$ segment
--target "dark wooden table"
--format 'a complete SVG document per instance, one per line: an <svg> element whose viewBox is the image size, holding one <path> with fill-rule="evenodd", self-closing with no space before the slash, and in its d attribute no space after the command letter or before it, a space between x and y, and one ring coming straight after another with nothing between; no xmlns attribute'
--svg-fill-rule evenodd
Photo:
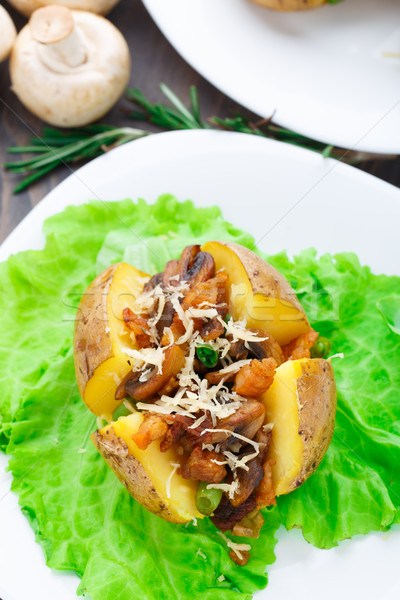
<svg viewBox="0 0 400 600"><path fill-rule="evenodd" d="M132 53L132 62L131 85L139 87L147 97L154 101L162 100L158 86L159 82L165 82L182 98L187 98L189 86L193 83L198 87L203 116L227 116L233 110L238 109L246 114L244 110L207 82L188 65L169 44L148 15L140 0L122 0L109 16L110 20L121 30L128 42ZM12 191L18 180L17 176L0 169L0 243L6 237L26 214L56 185L71 172L65 167L59 167L56 171L47 176L24 193L14 196ZM7 62L0 64L0 164L11 158L6 153L7 146L26 144L35 133L40 134L43 124L23 107L10 89ZM359 168L400 187L400 158L393 160L369 161L360 165ZM103 122L120 125L133 125L127 115L128 102L122 98ZM15 12L7 6L19 30L27 21Z"/></svg>

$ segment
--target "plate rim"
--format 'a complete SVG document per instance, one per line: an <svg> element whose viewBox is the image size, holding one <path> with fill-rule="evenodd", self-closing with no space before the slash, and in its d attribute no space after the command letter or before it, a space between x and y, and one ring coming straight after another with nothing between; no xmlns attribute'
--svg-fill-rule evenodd
<svg viewBox="0 0 400 600"><path fill-rule="evenodd" d="M167 143L171 139L184 137L191 138L201 137L205 139L209 136L211 144L216 135L220 139L228 137L244 146L262 144L278 149L285 154L305 159L317 167L317 163L332 165L346 176L368 182L373 185L386 190L388 194L398 195L400 205L400 189L390 183L360 169L332 158L324 158L321 154L308 149L265 137L236 132L204 129L197 130L181 130L155 133L145 137L137 139L115 148L91 160L75 171L72 171L38 202L6 237L0 245L0 262L6 260L10 254L21 251L12 249L16 239L30 224L32 219L41 219L41 225L47 217L60 212L63 208L53 211L52 208L53 196L58 195L60 187L66 187L80 174L88 174L97 169L99 165L109 163L118 163L118 157L130 153L131 148L156 143L161 139Z"/></svg>
<svg viewBox="0 0 400 600"><path fill-rule="evenodd" d="M147 11L162 34L183 60L202 76L206 80L217 89L233 101L238 103L248 110L263 118L270 119L279 108L273 101L268 103L269 111L260 111L259 105L242 94L240 90L234 89L224 82L220 82L217 75L209 73L209 69L200 63L198 59L191 56L184 46L163 23L156 9L156 0L141 0ZM400 154L400 143L394 144L387 140L373 146L363 145L363 139L369 134L369 130L359 139L355 141L343 131L337 138L335 133L327 137L313 129L308 122L298 128L293 117L278 116L274 124L293 130L298 133L327 145L331 145L341 148L370 153L387 155ZM319 103L319 106L325 106L326 110L331 109L330 105ZM400 100L386 113L388 114L399 104ZM385 118L386 114L377 118L377 123Z"/></svg>

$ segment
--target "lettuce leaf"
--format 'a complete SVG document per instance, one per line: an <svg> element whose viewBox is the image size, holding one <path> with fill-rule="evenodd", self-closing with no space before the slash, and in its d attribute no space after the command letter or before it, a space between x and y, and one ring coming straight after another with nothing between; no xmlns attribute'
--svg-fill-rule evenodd
<svg viewBox="0 0 400 600"><path fill-rule="evenodd" d="M278 507L265 513L266 522L259 540L249 540L254 549L248 566L239 568L229 559L225 544L208 519L186 527L167 523L144 510L129 495L91 445L89 435L96 427L95 417L84 407L76 387L71 349L74 317L79 298L98 271L121 259L151 273L161 270L168 259L177 257L186 244L211 239L233 240L255 250L254 239L224 221L218 208L196 209L190 202L178 203L174 197L165 195L154 206L128 200L112 203L92 202L83 206L71 207L45 222L46 245L43 251L19 253L0 265L0 286L8 292L0 297L1 328L0 333L0 442L9 455L14 489L52 568L76 571L82 578L79 593L87 593L95 600L126 600L137 597L158 600L174 598L243 599L267 585L266 566L274 561L275 532L282 521L287 528L302 527L305 539L320 547L330 547L347 537L387 527L400 520L400 444L399 363L400 337L388 326L377 307L383 298L390 298L391 306L400 302L400 278L374 275L351 253L319 257L310 249L291 260L282 252L268 260L286 276L296 290L315 328L333 341L332 353L344 352L344 359L334 359L338 390L338 414L333 442L319 469L299 490L278 500Z"/></svg>

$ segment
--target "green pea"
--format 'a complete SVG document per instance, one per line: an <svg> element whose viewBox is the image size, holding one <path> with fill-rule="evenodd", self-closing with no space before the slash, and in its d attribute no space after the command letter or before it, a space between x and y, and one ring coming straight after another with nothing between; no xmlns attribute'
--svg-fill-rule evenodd
<svg viewBox="0 0 400 600"><path fill-rule="evenodd" d="M207 489L208 483L206 482L199 482L196 497L196 505L198 510L203 514L208 516L212 514L216 509L220 503L222 496L222 490L213 488L211 489Z"/></svg>
<svg viewBox="0 0 400 600"><path fill-rule="evenodd" d="M211 368L215 367L218 362L219 357L218 353L211 345L207 344L200 344L196 346L196 354L199 359L207 368Z"/></svg>
<svg viewBox="0 0 400 600"><path fill-rule="evenodd" d="M324 337L319 337L315 343L312 347L310 351L312 358L321 358L325 357L330 354L331 348L331 343L329 339Z"/></svg>

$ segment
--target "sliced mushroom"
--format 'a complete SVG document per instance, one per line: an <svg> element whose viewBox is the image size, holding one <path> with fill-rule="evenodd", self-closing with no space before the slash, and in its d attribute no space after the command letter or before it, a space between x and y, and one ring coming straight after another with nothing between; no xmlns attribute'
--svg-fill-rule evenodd
<svg viewBox="0 0 400 600"><path fill-rule="evenodd" d="M242 469L238 469L237 474L238 487L230 501L233 506L238 506L246 500L259 485L263 479L264 475L263 465L268 448L270 437L259 429L255 437L259 444L259 451L257 455L246 463L248 470ZM239 459L254 454L254 447L250 445L245 445L239 453L238 457ZM267 441L267 443L263 443L262 440Z"/></svg>
<svg viewBox="0 0 400 600"><path fill-rule="evenodd" d="M204 252L199 252L196 256L191 267L187 270L185 274L182 278L184 281L188 281L191 287L196 285L213 277L215 273L215 263L210 253Z"/></svg>
<svg viewBox="0 0 400 600"><path fill-rule="evenodd" d="M256 359L261 360L268 358L273 358L276 362L278 366L286 361L281 347L274 337L268 334L267 339L254 342L247 342L247 346L249 350ZM250 329L249 331L258 335L263 339L266 335L264 331L257 329Z"/></svg>
<svg viewBox="0 0 400 600"><path fill-rule="evenodd" d="M157 285L161 284L162 280L162 273L157 273L151 277L149 281L145 283L143 290L143 292L149 292L153 290Z"/></svg>
<svg viewBox="0 0 400 600"><path fill-rule="evenodd" d="M174 280L170 280L178 275L180 276L180 260L171 260L166 263L163 273L161 275L161 281L162 287L166 288L168 286L172 284ZM175 283L179 283L177 279L175 279Z"/></svg>
<svg viewBox="0 0 400 600"><path fill-rule="evenodd" d="M146 400L155 396L170 380L174 376L178 374L185 364L185 356L183 351L179 346L173 345L165 350L164 359L162 366L162 373L158 373L158 368L154 367L147 381L141 382L135 378L135 373L133 373L133 377L125 382L124 388L126 393L139 401Z"/></svg>
<svg viewBox="0 0 400 600"><path fill-rule="evenodd" d="M238 433L252 440L263 424L265 415L265 407L261 402L254 400L248 400L233 414L219 421L216 428L219 429L224 429L228 432L233 432ZM229 433L221 432L208 432L202 436L203 443L220 443L222 448L227 448L231 444L236 444L239 440Z"/></svg>

